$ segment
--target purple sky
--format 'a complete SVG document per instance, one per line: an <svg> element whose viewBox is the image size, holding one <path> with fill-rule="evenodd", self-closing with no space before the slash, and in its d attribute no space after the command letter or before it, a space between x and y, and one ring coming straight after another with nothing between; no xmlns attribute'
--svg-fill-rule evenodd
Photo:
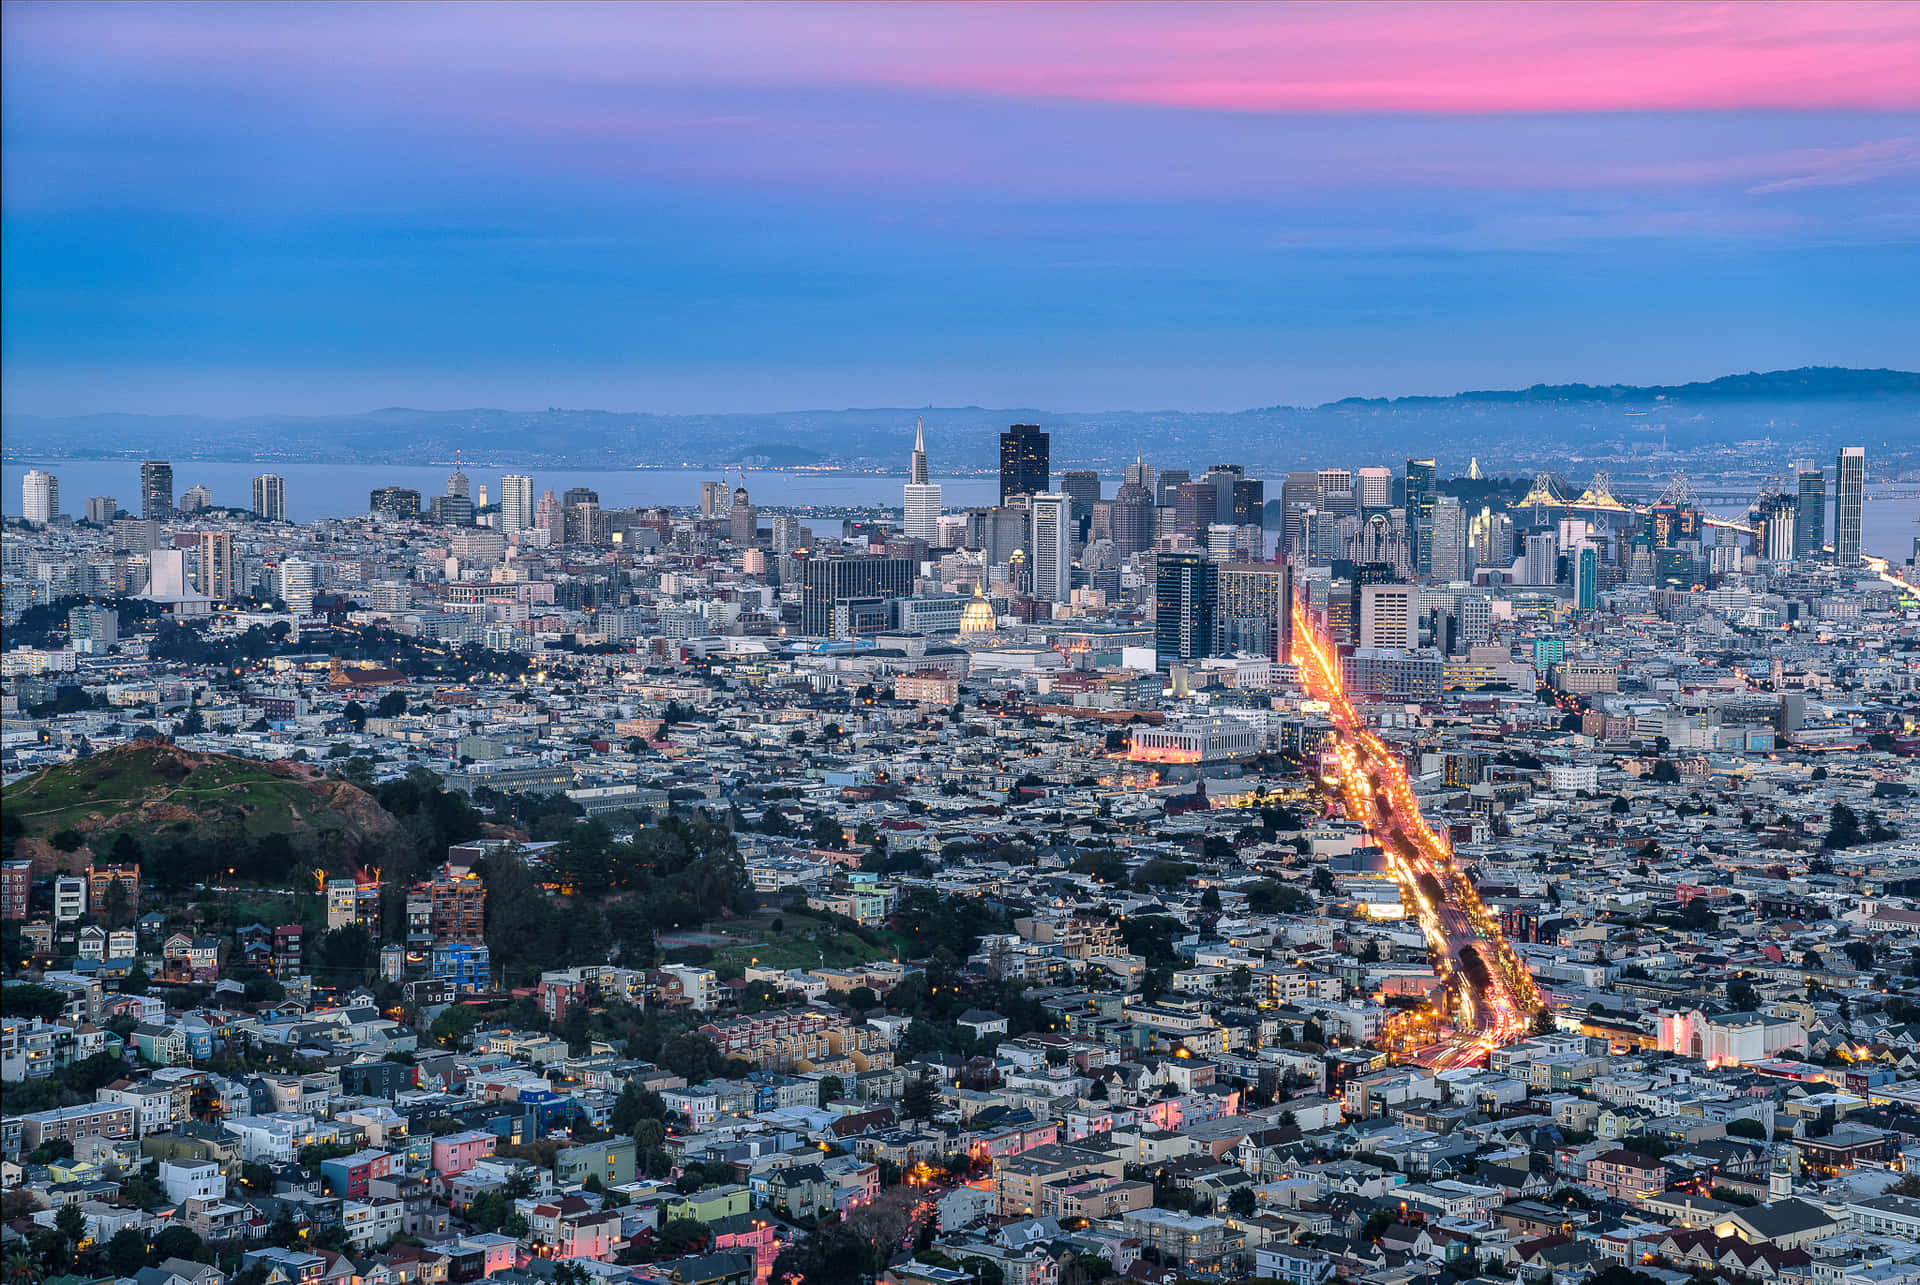
<svg viewBox="0 0 1920 1285"><path fill-rule="evenodd" d="M1668 381L1795 364L1920 364L1912 300L1920 295L1920 5L1804 5L770 6L8 6L1 92L6 273L0 279L6 408L36 412L342 410L394 403L709 410L864 404L1229 407L1561 380Z"/></svg>

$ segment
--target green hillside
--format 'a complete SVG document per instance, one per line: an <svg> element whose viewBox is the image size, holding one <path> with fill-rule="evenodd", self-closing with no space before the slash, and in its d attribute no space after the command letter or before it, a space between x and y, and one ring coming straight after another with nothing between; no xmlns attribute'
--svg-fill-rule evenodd
<svg viewBox="0 0 1920 1285"><path fill-rule="evenodd" d="M169 834L208 839L256 840L273 835L324 840L351 840L390 833L397 823L369 794L346 782L330 779L303 764L259 762L225 755L193 753L162 742L142 742L46 769L4 791L8 833L17 840L20 854L58 865L61 848L72 849L75 834L91 849L101 853L122 831L143 842Z"/></svg>

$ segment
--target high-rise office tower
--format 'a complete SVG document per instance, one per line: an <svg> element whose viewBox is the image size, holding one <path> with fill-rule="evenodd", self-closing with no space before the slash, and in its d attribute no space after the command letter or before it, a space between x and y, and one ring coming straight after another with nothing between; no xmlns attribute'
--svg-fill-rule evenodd
<svg viewBox="0 0 1920 1285"><path fill-rule="evenodd" d="M1821 468L1808 461L1797 466L1796 520L1794 547L1794 558L1816 557L1825 546L1825 515L1826 501L1825 478Z"/></svg>
<svg viewBox="0 0 1920 1285"><path fill-rule="evenodd" d="M274 522L285 522L287 512L284 476L271 474L262 474L252 479L252 512L264 520Z"/></svg>
<svg viewBox="0 0 1920 1285"><path fill-rule="evenodd" d="M1142 487L1151 495L1155 492L1156 478L1156 470L1151 466L1145 464L1142 457L1137 456L1134 463L1126 467L1123 473L1123 484L1134 484Z"/></svg>
<svg viewBox="0 0 1920 1285"><path fill-rule="evenodd" d="M1559 550L1557 533L1552 532L1536 532L1526 536L1523 569L1523 584L1545 586L1557 583L1558 577L1557 567Z"/></svg>
<svg viewBox="0 0 1920 1285"><path fill-rule="evenodd" d="M723 481L707 481L701 483L700 498L700 515L704 518L714 518L725 514L728 507L728 491Z"/></svg>
<svg viewBox="0 0 1920 1285"><path fill-rule="evenodd" d="M1063 472L1060 490L1072 499L1076 538L1083 538L1093 507L1102 501L1102 486L1097 472L1082 470Z"/></svg>
<svg viewBox="0 0 1920 1285"><path fill-rule="evenodd" d="M433 497L428 501L429 519L437 524L459 526L472 525L474 516L474 507L472 499L466 496L448 494Z"/></svg>
<svg viewBox="0 0 1920 1285"><path fill-rule="evenodd" d="M86 521L92 524L109 527L115 520L119 510L117 498L109 496L97 496L86 499Z"/></svg>
<svg viewBox="0 0 1920 1285"><path fill-rule="evenodd" d="M1836 461L1834 543L1835 563L1842 566L1857 564L1861 559L1861 538L1866 460L1864 447L1848 447L1842 449Z"/></svg>
<svg viewBox="0 0 1920 1285"><path fill-rule="evenodd" d="M167 520L175 515L173 480L173 469L168 461L146 461L141 468L142 518L149 520Z"/></svg>
<svg viewBox="0 0 1920 1285"><path fill-rule="evenodd" d="M1368 583L1359 586L1360 607L1358 633L1360 647L1408 649L1418 646L1418 591L1414 585L1395 583Z"/></svg>
<svg viewBox="0 0 1920 1285"><path fill-rule="evenodd" d="M1226 651L1245 651L1269 657L1285 664L1291 657L1292 568L1285 563L1231 562L1217 568L1216 614L1220 648Z"/></svg>
<svg viewBox="0 0 1920 1285"><path fill-rule="evenodd" d="M1317 500L1320 507L1325 508L1329 497L1337 493L1349 493L1355 490L1353 475L1349 469L1335 467L1320 469L1316 476L1316 486Z"/></svg>
<svg viewBox="0 0 1920 1285"><path fill-rule="evenodd" d="M282 561L276 571L276 594L295 615L311 615L317 585L316 566L312 563L296 558L287 558Z"/></svg>
<svg viewBox="0 0 1920 1285"><path fill-rule="evenodd" d="M1004 506L1011 498L1032 496L1048 492L1050 477L1050 434L1040 430L1037 425L1015 424L1000 435L1000 501Z"/></svg>
<svg viewBox="0 0 1920 1285"><path fill-rule="evenodd" d="M758 533L757 509L750 501L749 494L744 485L738 485L733 492L729 520L730 539L736 545L744 548L755 543Z"/></svg>
<svg viewBox="0 0 1920 1285"><path fill-rule="evenodd" d="M1180 550L1159 554L1156 560L1155 602L1155 647L1158 666L1191 661L1210 654L1215 640L1218 599L1218 567L1202 550Z"/></svg>
<svg viewBox="0 0 1920 1285"><path fill-rule="evenodd" d="M1431 534L1434 500L1437 484L1437 465L1435 459L1420 460L1408 459L1406 463L1405 484L1405 505L1414 536L1416 568L1421 575L1432 575L1432 547Z"/></svg>
<svg viewBox="0 0 1920 1285"><path fill-rule="evenodd" d="M1235 479L1232 485L1232 521L1237 524L1259 526L1264 524L1264 484L1263 480L1240 477Z"/></svg>
<svg viewBox="0 0 1920 1285"><path fill-rule="evenodd" d="M1030 499L1033 597L1057 603L1068 602L1071 597L1071 571L1072 499L1064 493L1040 493Z"/></svg>
<svg viewBox="0 0 1920 1285"><path fill-rule="evenodd" d="M1765 497L1757 509L1759 557L1776 562L1790 561L1795 555L1797 534L1798 504L1796 496L1780 493Z"/></svg>
<svg viewBox="0 0 1920 1285"><path fill-rule="evenodd" d="M1123 557L1153 547L1156 531L1155 508L1151 491L1141 482L1129 481L1120 487L1111 503L1110 538L1117 554Z"/></svg>
<svg viewBox="0 0 1920 1285"><path fill-rule="evenodd" d="M503 475L500 483L499 528L503 533L512 534L533 525L534 509L533 479L526 475Z"/></svg>
<svg viewBox="0 0 1920 1285"><path fill-rule="evenodd" d="M444 494L450 496L456 496L472 500L472 495L470 479L464 472L459 459L459 452L456 452L456 466L448 478Z"/></svg>
<svg viewBox="0 0 1920 1285"><path fill-rule="evenodd" d="M1392 507L1392 476L1389 468L1382 466L1360 468L1356 476L1356 486L1358 502L1363 511L1380 510Z"/></svg>
<svg viewBox="0 0 1920 1285"><path fill-rule="evenodd" d="M1591 543L1583 543L1578 549L1575 561L1576 583L1575 605L1579 610L1588 611L1597 610L1599 579L1599 549Z"/></svg>
<svg viewBox="0 0 1920 1285"><path fill-rule="evenodd" d="M911 460L910 479L903 489L903 531L908 538L936 546L940 543L939 520L942 506L940 485L930 482L927 456L924 439L923 421L917 418L914 447Z"/></svg>
<svg viewBox="0 0 1920 1285"><path fill-rule="evenodd" d="M1164 469L1159 471L1154 486L1156 508L1173 508L1179 486L1191 480L1189 471L1184 469Z"/></svg>
<svg viewBox="0 0 1920 1285"><path fill-rule="evenodd" d="M421 509L421 495L416 489L399 487L385 487L375 489L370 493L369 512L375 515L406 520L418 519Z"/></svg>
<svg viewBox="0 0 1920 1285"><path fill-rule="evenodd" d="M1217 492L1211 484L1203 480L1180 483L1174 498L1175 532L1199 540L1204 539L1207 527L1213 523L1217 505Z"/></svg>
<svg viewBox="0 0 1920 1285"><path fill-rule="evenodd" d="M802 595L802 632L808 636L832 636L836 603L859 598L886 600L910 595L918 565L907 559L863 555L851 557L819 557L808 559L799 566Z"/></svg>
<svg viewBox="0 0 1920 1285"><path fill-rule="evenodd" d="M1309 554L1310 528L1304 517L1305 513L1318 505L1318 473L1295 471L1285 475L1281 488L1283 522L1281 549L1283 557L1305 560Z"/></svg>
<svg viewBox="0 0 1920 1285"><path fill-rule="evenodd" d="M1427 547L1429 551L1429 575L1443 583L1466 579L1470 573L1468 526L1466 515L1457 497L1449 496L1433 496L1429 525L1432 535Z"/></svg>
<svg viewBox="0 0 1920 1285"><path fill-rule="evenodd" d="M22 517L28 522L43 526L51 522L60 514L59 485L56 475L35 468L28 471L22 479Z"/></svg>
<svg viewBox="0 0 1920 1285"><path fill-rule="evenodd" d="M232 533L225 531L204 531L199 533L199 561L195 579L196 589L202 596L223 601L233 598L235 583L234 546Z"/></svg>
<svg viewBox="0 0 1920 1285"><path fill-rule="evenodd" d="M597 506L601 500L596 490L585 487L574 487L566 490L561 498L561 504L563 508L570 509L582 504L591 504Z"/></svg>

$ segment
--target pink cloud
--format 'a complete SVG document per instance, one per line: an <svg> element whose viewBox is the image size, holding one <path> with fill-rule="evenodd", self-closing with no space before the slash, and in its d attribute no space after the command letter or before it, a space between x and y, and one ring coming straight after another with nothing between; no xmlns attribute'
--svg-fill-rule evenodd
<svg viewBox="0 0 1920 1285"><path fill-rule="evenodd" d="M1652 110L1904 110L1920 106L1920 5L1874 0L1841 3L1695 4L1647 0L1639 3L1310 3L1279 5L1095 4L728 5L220 6L21 7L10 12L10 38L22 52L45 40L105 60L161 60L192 73L342 77L440 91L481 82L563 79L579 87L649 84L926 89L962 95L1071 100L1238 112L1532 113Z"/></svg>

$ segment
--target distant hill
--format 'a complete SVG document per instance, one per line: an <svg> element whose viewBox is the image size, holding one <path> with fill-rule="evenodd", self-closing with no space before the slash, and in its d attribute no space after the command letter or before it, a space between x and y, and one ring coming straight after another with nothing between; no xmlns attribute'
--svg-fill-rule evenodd
<svg viewBox="0 0 1920 1285"><path fill-rule="evenodd" d="M33 859L37 873L82 867L90 851L105 854L119 835L128 834L146 848L175 837L203 851L224 844L251 857L269 836L285 836L287 854L303 849L314 854L351 851L367 838L385 838L399 826L370 794L346 782L329 778L304 764L260 762L226 755L194 753L164 742L144 741L48 768L4 790L8 829L17 835L16 855ZM76 850L62 851L75 834L83 841Z"/></svg>
<svg viewBox="0 0 1920 1285"><path fill-rule="evenodd" d="M1347 398L1330 405L1383 405L1408 406L1474 402L1485 403L1570 402L1614 403L1631 402L1717 402L1754 399L1806 400L1819 399L1899 398L1920 396L1920 373L1878 369L1857 369L1834 367L1809 367L1792 370L1725 376L1714 380L1669 386L1596 385L1535 385L1523 390L1468 391L1448 396L1412 396L1387 399Z"/></svg>
<svg viewBox="0 0 1920 1285"><path fill-rule="evenodd" d="M1479 457L1482 466L1524 472L1577 457L1632 459L1660 450L1766 439L1818 455L1840 444L1879 443L1879 459L1920 447L1920 373L1817 367L1731 376L1675 386L1538 385L1525 389L1392 398L1353 398L1313 407L1273 406L1230 412L1159 410L1069 411L984 407L816 409L761 413L675 415L552 407L538 411L385 409L335 416L263 415L234 419L109 413L56 419L11 413L0 418L7 460L40 462L67 459L254 461L397 465L450 462L460 449L472 468L786 467L824 465L870 470L905 470L917 417L923 417L935 472L991 470L997 466L997 432L1014 422L1035 423L1052 433L1054 468L1093 467L1112 475L1136 457L1189 468L1229 459L1265 475L1363 451L1384 459L1411 456Z"/></svg>

